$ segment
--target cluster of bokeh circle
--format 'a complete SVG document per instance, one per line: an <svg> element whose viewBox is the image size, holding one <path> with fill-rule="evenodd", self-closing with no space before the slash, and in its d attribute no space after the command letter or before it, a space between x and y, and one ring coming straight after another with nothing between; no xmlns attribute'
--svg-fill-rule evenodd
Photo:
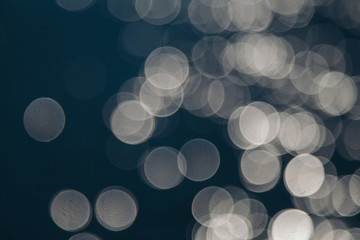
<svg viewBox="0 0 360 240"><path fill-rule="evenodd" d="M355 0L344 2L340 11L338 1L310 0L190 0L130 0L126 1L106 0L106 10L113 18L129 23L119 36L119 49L136 58L146 58L137 76L125 81L117 92L105 102L102 113L104 124L113 134L107 144L107 156L114 166L124 170L139 169L139 177L151 187L160 190L175 188L186 178L194 182L205 181L213 177L221 165L220 152L212 142L199 138L188 140L179 150L169 146L159 146L149 151L146 145L149 139L163 130L161 120L173 115L181 108L198 117L207 118L226 128L224 141L239 151L238 172L242 186L207 187L198 192L193 199L191 212L197 223L193 227L192 240L257 239L284 240L336 239L355 240L360 238L360 229L347 224L343 217L353 217L360 213L360 168L349 175L338 176L336 166L331 160L336 150L346 160L360 161L360 116L359 77L352 74L354 67L348 54L349 45L360 46L360 40L348 39L334 26L325 24L309 25L317 9L324 11L342 27L357 34L360 24L358 17L360 10ZM55 224L66 231L75 232L85 229L92 219L93 211L99 224L111 231L121 231L129 228L136 219L138 208L136 197L128 190L119 186L112 186L101 191L93 204L80 192L70 189L59 191L50 202L50 215ZM65 126L65 114L60 104L53 99L44 97L32 101L24 112L24 126L28 134L37 141L48 142L58 138ZM74 59L65 71L64 81L70 95L80 99L89 99L101 94L107 83L107 74L103 62L89 56ZM293 203L293 208L285 209L270 217L263 203L249 196L249 192L257 194L269 191L279 184L281 177ZM196 42L173 42L167 45L159 44L162 38L153 26L169 25L174 27L189 23L202 34ZM84 11L96 4L95 0L55 0L63 10L74 12ZM101 239L96 234L81 233L71 236L70 240ZM290 30L308 27L306 36L287 34ZM152 42L143 43L138 39L145 33L151 35ZM122 156L124 146L130 146L134 149L129 156ZM292 156L282 173L283 156ZM322 35L331 36L331 40L322 39ZM264 101L255 100L260 94Z"/></svg>

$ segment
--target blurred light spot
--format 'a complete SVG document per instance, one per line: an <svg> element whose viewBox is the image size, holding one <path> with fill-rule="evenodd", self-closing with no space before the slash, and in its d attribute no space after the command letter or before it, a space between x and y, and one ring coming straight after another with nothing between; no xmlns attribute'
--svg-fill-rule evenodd
<svg viewBox="0 0 360 240"><path fill-rule="evenodd" d="M322 111L332 116L338 116L343 114L351 110L355 104L357 100L358 95L356 86L352 79L344 74L339 72L331 72L321 75L316 80L318 81L319 89L317 96L318 103Z"/></svg>
<svg viewBox="0 0 360 240"><path fill-rule="evenodd" d="M280 131L278 136L282 146L290 153L297 155L292 152L299 153L312 153L319 149L320 145L321 135L320 129L318 124L315 120L313 115L309 112L304 111L300 111L292 114L285 113L281 114L281 118L282 118Z"/></svg>
<svg viewBox="0 0 360 240"><path fill-rule="evenodd" d="M279 158L273 154L267 151L263 150L246 150L243 154L240 163L240 175L243 181L245 181L250 185L254 185L254 187L262 187L271 183L271 188L275 186L278 181L280 177L281 169L281 164ZM259 188L257 189L262 191L260 192L271 190L267 186L265 189Z"/></svg>
<svg viewBox="0 0 360 240"><path fill-rule="evenodd" d="M325 174L323 165L321 161L316 157L312 155L308 154L301 154L292 159L287 165L285 169L284 176L284 181L286 186L289 193L295 196L300 197L310 196L319 190L325 179Z"/></svg>
<svg viewBox="0 0 360 240"><path fill-rule="evenodd" d="M144 167L144 172L146 179L151 186L158 189L168 189L173 188L180 184L184 177L179 169L179 165L181 165L182 169L186 169L186 166L184 160L181 156L177 150L169 147L158 147L150 152L145 159L143 167Z"/></svg>
<svg viewBox="0 0 360 240"><path fill-rule="evenodd" d="M24 113L23 121L26 132L34 139L41 142L49 142L53 140L59 136L62 132L64 128L65 124L65 115L63 110L61 106L54 100L50 98L38 98L30 103L26 109Z"/></svg>
<svg viewBox="0 0 360 240"><path fill-rule="evenodd" d="M232 14L229 7L229 0L223 1L210 0L206 1L202 0L192 0L188 7L188 15L191 23L200 31L204 33L212 34L216 33L220 33L227 29L230 26Z"/></svg>
<svg viewBox="0 0 360 240"><path fill-rule="evenodd" d="M98 236L94 234L90 233L89 233L83 232L85 233L79 233L69 238L69 240L100 240L102 239Z"/></svg>
<svg viewBox="0 0 360 240"><path fill-rule="evenodd" d="M139 20L139 17L136 11L135 6L135 0L107 0L107 7L110 13L116 18L122 21L131 22Z"/></svg>
<svg viewBox="0 0 360 240"><path fill-rule="evenodd" d="M229 214L225 214L217 216L211 220L210 226L214 226L207 229L206 240L218 240L239 239L245 240L248 239L252 239L252 227L250 222L244 217L240 215L228 213Z"/></svg>
<svg viewBox="0 0 360 240"><path fill-rule="evenodd" d="M114 231L121 231L126 229L130 227L133 223L137 215L138 209L137 203L135 198L130 192L123 188L119 187L110 187L103 190L99 195L96 200L95 205L95 211L96 217L99 223L104 227L109 230Z"/></svg>
<svg viewBox="0 0 360 240"><path fill-rule="evenodd" d="M351 177L349 185L349 191L352 199L356 205L360 206L360 179L359 172L360 174L360 169L358 169Z"/></svg>
<svg viewBox="0 0 360 240"><path fill-rule="evenodd" d="M180 165L180 170L184 175L184 176L193 181L204 181L214 176L218 169L220 164L220 155L218 150L215 145L208 141L204 139L194 139L185 143L180 150L180 159L183 157L186 163L185 165ZM183 167L186 166L186 169Z"/></svg>
<svg viewBox="0 0 360 240"><path fill-rule="evenodd" d="M246 32L258 32L263 31L268 28L273 18L273 14L271 9L268 6L265 1L261 1L257 0L256 1L250 0L240 1L234 0L230 0L230 10L232 18L232 24L239 30Z"/></svg>
<svg viewBox="0 0 360 240"><path fill-rule="evenodd" d="M92 209L90 203L86 197L81 193L75 190L64 190L55 195L51 202L50 207L50 214L52 219L58 227L62 228L63 230L72 232L81 230L87 226L91 220L92 214Z"/></svg>
<svg viewBox="0 0 360 240"><path fill-rule="evenodd" d="M148 22L154 25L163 25L169 23L175 19L179 13L181 8L181 0L169 0L165 1L161 0L135 0L135 7L139 17Z"/></svg>
<svg viewBox="0 0 360 240"><path fill-rule="evenodd" d="M350 189L349 188L350 182L352 178L352 175L346 175L338 180L333 190L332 195L332 203L337 213L341 216L354 216L360 213L360 206L355 203L351 195Z"/></svg>
<svg viewBox="0 0 360 240"><path fill-rule="evenodd" d="M280 127L280 117L276 109L272 106L264 102L253 102L243 108L240 114L239 119L239 124L241 133L244 139L250 143L250 144L258 146L269 142L273 140L277 135L279 131Z"/></svg>
<svg viewBox="0 0 360 240"><path fill-rule="evenodd" d="M133 100L129 101L125 101L119 104L112 113L111 118L111 129L113 133L117 138L125 143L130 144L139 144L144 142L151 137L152 131L153 133L155 123L152 115L151 115L146 111L140 101Z"/></svg>
<svg viewBox="0 0 360 240"><path fill-rule="evenodd" d="M351 233L346 229L334 229L334 230L327 233L323 238L325 240L355 240Z"/></svg>
<svg viewBox="0 0 360 240"><path fill-rule="evenodd" d="M62 8L69 11L78 12L83 11L87 9L91 6L97 1L95 0L56 0L56 3Z"/></svg>
<svg viewBox="0 0 360 240"><path fill-rule="evenodd" d="M86 56L81 56L72 60L67 67L64 75L65 85L70 95L78 99L85 100L93 98L97 96L103 92L107 84L107 75L105 65L98 59L94 57Z"/></svg>
<svg viewBox="0 0 360 240"><path fill-rule="evenodd" d="M148 111L151 115L158 117L167 117L176 113L182 104L184 96L183 92L183 88L180 86L175 89L167 90L159 89L155 87L147 81L142 84L139 96L141 103L145 106L144 109Z"/></svg>
<svg viewBox="0 0 360 240"><path fill-rule="evenodd" d="M220 225L227 221L228 218L224 219L221 221L212 222L210 220L227 213L232 213L233 207L233 200L230 194L226 190L219 187L211 186L213 187L207 187L198 192L194 198L192 204L192 214L196 221L205 226L215 227Z"/></svg>
<svg viewBox="0 0 360 240"><path fill-rule="evenodd" d="M192 60L198 72L205 76L209 78L219 78L227 76L231 72L232 68L228 58L225 57L225 52L227 48L228 44L227 40L219 36L206 36L199 40L194 46L192 52Z"/></svg>
<svg viewBox="0 0 360 240"><path fill-rule="evenodd" d="M188 61L185 55L179 50L173 47L162 47L154 50L147 58L145 64L145 74L148 81L157 88L162 89L169 90L177 88L184 83L188 76L189 72L189 66Z"/></svg>
<svg viewBox="0 0 360 240"><path fill-rule="evenodd" d="M269 226L269 231L268 235L270 240L309 240L313 233L313 224L311 219L308 214L300 210L296 209L288 209L282 211L274 216Z"/></svg>

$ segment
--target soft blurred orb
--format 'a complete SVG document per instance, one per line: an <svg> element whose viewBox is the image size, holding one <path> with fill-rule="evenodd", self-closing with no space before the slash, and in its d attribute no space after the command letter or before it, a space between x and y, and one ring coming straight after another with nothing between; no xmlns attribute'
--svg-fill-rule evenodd
<svg viewBox="0 0 360 240"><path fill-rule="evenodd" d="M231 45L227 49L224 59L238 71L255 77L264 76L274 80L282 79L290 73L294 65L294 51L288 40L269 34L235 34L230 38Z"/></svg>
<svg viewBox="0 0 360 240"><path fill-rule="evenodd" d="M246 32L258 32L266 30L269 26L273 18L273 12L268 6L265 1L259 0L253 1L255 0L242 0L244 1L231 0L229 6L232 18L231 23L239 30Z"/></svg>
<svg viewBox="0 0 360 240"><path fill-rule="evenodd" d="M215 80L210 84L208 91L208 102L210 106L213 110L215 115L225 119L229 119L234 110L236 110L239 106L248 104L250 102L251 96L249 89L247 85L243 80L236 76L229 75L226 77L221 79Z"/></svg>
<svg viewBox="0 0 360 240"><path fill-rule="evenodd" d="M78 12L83 11L87 9L91 6L97 1L95 0L55 0L57 4L57 5L66 10L74 12Z"/></svg>
<svg viewBox="0 0 360 240"><path fill-rule="evenodd" d="M49 142L53 140L59 136L63 130L65 125L65 114L60 104L54 100L50 98L38 98L31 102L24 112L23 120L25 129L28 134L34 139L41 142Z"/></svg>
<svg viewBox="0 0 360 240"><path fill-rule="evenodd" d="M267 210L263 204L259 201L254 199L248 198L242 198L244 199L240 199L234 200L233 214L236 214L242 216L247 219L251 226L252 230L252 237L256 238L257 237L263 233L267 225L268 221L268 217Z"/></svg>
<svg viewBox="0 0 360 240"><path fill-rule="evenodd" d="M178 111L181 106L183 102L184 97L183 90L182 86L180 86L175 89L167 90L159 89L155 87L147 81L142 84L140 91L139 96L141 103L145 106L144 109L148 111L152 115L158 117L167 117L172 115Z"/></svg>
<svg viewBox="0 0 360 240"><path fill-rule="evenodd" d="M260 186L266 185L270 183L275 182L275 184L271 184L272 187L274 187L280 177L281 171L281 162L277 156L268 151L262 150L256 149L258 150L246 150L243 154L240 161L240 175L244 181L251 185ZM266 192L271 189L266 188Z"/></svg>
<svg viewBox="0 0 360 240"><path fill-rule="evenodd" d="M81 100L85 100L94 98L101 94L104 90L107 84L107 71L105 65L98 59L94 57L90 56L81 56L72 60L68 65L65 71L64 78L66 88L71 96Z"/></svg>
<svg viewBox="0 0 360 240"><path fill-rule="evenodd" d="M269 230L268 236L270 240L310 240L312 236L313 232L313 224L311 219L308 214L300 210L296 209L286 209L274 216L268 230Z"/></svg>
<svg viewBox="0 0 360 240"><path fill-rule="evenodd" d="M210 226L215 226L207 228L207 240L218 240L239 239L245 240L248 239L252 239L252 227L250 222L244 217L236 214L229 213L227 214L219 215L212 219L211 220Z"/></svg>
<svg viewBox="0 0 360 240"><path fill-rule="evenodd" d="M204 33L211 34L221 33L225 30L230 26L232 17L232 13L229 7L229 0L224 1L208 0L207 1L201 0L192 0L188 7L188 14L190 22L200 31Z"/></svg>
<svg viewBox="0 0 360 240"><path fill-rule="evenodd" d="M346 229L335 229L331 231L326 233L323 238L325 240L356 240L351 233Z"/></svg>
<svg viewBox="0 0 360 240"><path fill-rule="evenodd" d="M179 169L179 163L182 167L182 170L186 168L184 160L181 155L176 149L169 147L158 147L150 152L146 157L144 161L144 172L146 179L152 187L159 189L168 189L173 188L180 184L184 177Z"/></svg>
<svg viewBox="0 0 360 240"><path fill-rule="evenodd" d="M336 211L340 216L347 217L354 216L360 213L360 206L354 201L349 187L352 179L352 175L345 175L337 181L334 188L332 192L332 203Z"/></svg>
<svg viewBox="0 0 360 240"><path fill-rule="evenodd" d="M308 0L266 0L266 2L271 9L276 13L283 15L295 15L299 13L304 5Z"/></svg>
<svg viewBox="0 0 360 240"><path fill-rule="evenodd" d="M103 107L102 115L105 126L110 130L111 130L111 115L115 108L122 102L132 100L137 100L138 98L135 94L128 92L119 92L115 94L108 98Z"/></svg>
<svg viewBox="0 0 360 240"><path fill-rule="evenodd" d="M218 187L214 186L210 186L203 189L198 192L194 198L192 204L192 214L196 221L205 226L214 227L218 226L226 222L228 218L222 219L222 221L216 221L212 222L211 219L213 219L224 214L232 213L233 209L233 200L231 196L225 189Z"/></svg>
<svg viewBox="0 0 360 240"><path fill-rule="evenodd" d="M72 232L81 230L87 226L91 220L92 214L92 210L91 205L87 198L81 193L75 190L64 190L55 195L50 204L50 214L52 219L58 227L62 228L63 230Z"/></svg>
<svg viewBox="0 0 360 240"><path fill-rule="evenodd" d="M100 240L102 239L98 236L94 234L85 232L83 233L79 233L69 238L69 240Z"/></svg>
<svg viewBox="0 0 360 240"><path fill-rule="evenodd" d="M98 221L102 226L111 231L121 231L126 229L130 227L134 222L138 212L138 207L137 202L134 196L127 190L121 187L113 186L115 187L110 187L103 190L101 192L98 196L95 202L95 211L96 217Z"/></svg>
<svg viewBox="0 0 360 240"><path fill-rule="evenodd" d="M356 86L353 80L348 76L343 73L339 72L329 72L321 75L315 79L319 86L319 90L317 94L317 98L320 109L326 113L332 116L338 116L343 114L351 110L354 106L357 100L358 96L358 91Z"/></svg>
<svg viewBox="0 0 360 240"><path fill-rule="evenodd" d="M116 18L122 21L128 22L132 22L136 21L140 19L136 11L135 6L135 0L107 0L107 7L110 13Z"/></svg>
<svg viewBox="0 0 360 240"><path fill-rule="evenodd" d="M287 189L292 196L303 197L310 196L319 190L325 179L325 174L323 165L321 161L316 157L310 154L302 154L293 158L287 165L285 169L284 176L284 181Z"/></svg>
<svg viewBox="0 0 360 240"><path fill-rule="evenodd" d="M232 69L231 65L225 55L228 45L229 44L227 40L219 36L205 36L196 43L193 48L192 53L192 60L198 72L205 76L209 78L220 78L229 75Z"/></svg>
<svg viewBox="0 0 360 240"><path fill-rule="evenodd" d="M124 55L123 51L135 57L142 58L146 57L155 49L161 46L162 42L162 37L159 30L152 25L146 22L138 21L139 22L130 23L125 26L121 31L118 36L118 49L120 56ZM116 1L121 3L127 1L120 1Z"/></svg>
<svg viewBox="0 0 360 240"><path fill-rule="evenodd" d="M359 175L360 171L360 167L351 177L349 185L349 191L352 199L354 203L360 206L360 177Z"/></svg>
<svg viewBox="0 0 360 240"><path fill-rule="evenodd" d="M278 136L282 146L286 149L286 151L294 155L304 153L312 153L320 148L321 133L319 125L315 119L313 114L309 112L299 110L299 112L291 113L287 113L285 112L281 114L281 126L280 131Z"/></svg>
<svg viewBox="0 0 360 240"><path fill-rule="evenodd" d="M186 164L179 164L180 170L184 176L193 181L204 181L214 176L218 169L220 165L220 156L219 152L217 148L214 144L207 140L203 139L194 139L185 143L180 150L181 155L179 155L181 162L181 158L184 158ZM183 167L186 166L186 168Z"/></svg>
<svg viewBox="0 0 360 240"><path fill-rule="evenodd" d="M135 7L138 14L140 18L141 18L145 21L150 23L154 25L163 25L169 23L175 19L179 13L181 9L181 0L169 0L165 1L161 0L135 0Z"/></svg>
<svg viewBox="0 0 360 240"><path fill-rule="evenodd" d="M110 122L111 124L111 129L114 135L120 140L125 143L130 144L139 144L144 142L150 138L153 132L155 124L153 116L146 111L140 101L134 100L126 101L121 103L116 107L112 113Z"/></svg>
<svg viewBox="0 0 360 240"><path fill-rule="evenodd" d="M176 48L167 46L155 49L147 58L144 67L145 75L148 81L157 88L162 89L169 90L177 88L183 84L187 78L189 73L189 64L187 58L184 53Z"/></svg>
<svg viewBox="0 0 360 240"><path fill-rule="evenodd" d="M252 144L257 146L262 145L271 141L276 137L279 131L280 127L280 117L276 109L272 106L264 102L253 102L243 108L240 114L239 119L239 124L241 133L245 140Z"/></svg>

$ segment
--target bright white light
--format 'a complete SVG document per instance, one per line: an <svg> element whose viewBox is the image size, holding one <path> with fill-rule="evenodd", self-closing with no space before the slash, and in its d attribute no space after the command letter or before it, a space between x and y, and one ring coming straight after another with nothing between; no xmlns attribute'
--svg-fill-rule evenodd
<svg viewBox="0 0 360 240"><path fill-rule="evenodd" d="M269 236L270 240L310 240L313 233L313 224L311 219L308 214L300 210L296 209L287 209L277 214L272 220L272 222L269 227Z"/></svg>

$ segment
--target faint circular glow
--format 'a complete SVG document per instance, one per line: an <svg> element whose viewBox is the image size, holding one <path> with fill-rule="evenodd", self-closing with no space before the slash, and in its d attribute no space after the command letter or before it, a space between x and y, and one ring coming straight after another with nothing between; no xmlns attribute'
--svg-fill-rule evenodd
<svg viewBox="0 0 360 240"><path fill-rule="evenodd" d="M206 235L208 240L219 240L236 239L240 239L244 240L248 239L252 239L252 227L250 222L244 217L236 214L229 213L214 217L211 221L210 226L214 226L207 229L207 233Z"/></svg>
<svg viewBox="0 0 360 240"><path fill-rule="evenodd" d="M226 222L228 218L224 219L221 221L216 221L212 222L211 219L213 219L224 214L231 213L233 209L233 200L230 194L226 190L219 187L211 186L212 187L207 187L198 192L194 198L192 204L192 214L196 221L205 226L215 227L220 225Z"/></svg>
<svg viewBox="0 0 360 240"><path fill-rule="evenodd" d="M227 48L228 44L227 40L219 36L206 36L199 40L194 46L192 52L192 60L198 72L205 76L209 78L219 78L227 76L232 70L231 64L228 63L228 59L225 56L225 52Z"/></svg>
<svg viewBox="0 0 360 240"><path fill-rule="evenodd" d="M135 0L127 0L123 1L115 0L107 0L107 7L110 13L116 18L123 21L130 22L136 21L139 20L139 16L137 14L135 7Z"/></svg>
<svg viewBox="0 0 360 240"><path fill-rule="evenodd" d="M348 217L357 215L360 211L360 206L354 201L349 187L352 179L352 175L345 175L345 176L339 179L335 185L333 190L332 193L332 203L334 207L338 215Z"/></svg>
<svg viewBox="0 0 360 240"><path fill-rule="evenodd" d="M23 121L26 132L34 139L41 142L49 142L53 140L59 136L63 130L65 125L65 115L63 110L59 103L54 100L50 98L38 98L30 103L26 109L24 113Z"/></svg>
<svg viewBox="0 0 360 240"><path fill-rule="evenodd" d="M64 190L55 195L51 202L50 207L50 214L52 219L58 227L62 228L63 230L72 232L81 230L87 226L91 220L92 214L92 209L90 203L86 197L81 193L75 190Z"/></svg>
<svg viewBox="0 0 360 240"><path fill-rule="evenodd" d="M248 0L242 1L232 0L230 3L230 10L232 14L232 24L239 30L247 32L259 32L265 30L270 24L273 18L273 13L271 9L266 5L265 1L258 1Z"/></svg>
<svg viewBox="0 0 360 240"><path fill-rule="evenodd" d="M357 88L353 80L348 76L340 72L331 72L324 74L317 78L318 80L319 90L316 96L317 96L318 103L322 111L332 116L338 116L343 114L351 110L354 106L356 102L358 97Z"/></svg>
<svg viewBox="0 0 360 240"><path fill-rule="evenodd" d="M284 176L284 181L287 188L290 193L295 196L300 197L304 197L309 196L313 194L318 191L323 183L325 178L325 174L323 165L321 161L316 157L312 155L308 154L301 154L292 159L287 165L285 169Z"/></svg>
<svg viewBox="0 0 360 240"><path fill-rule="evenodd" d="M72 60L67 67L64 74L65 86L68 90L69 94L78 99L84 100L91 99L97 96L103 92L107 84L107 74L105 65L98 59L94 57L88 56L81 56Z"/></svg>
<svg viewBox="0 0 360 240"><path fill-rule="evenodd" d="M319 148L320 137L320 129L318 124L311 113L305 111L292 114L284 113L282 114L281 129L280 127L279 138L281 144L288 152L293 154L298 153L311 153Z"/></svg>
<svg viewBox="0 0 360 240"><path fill-rule="evenodd" d="M233 214L236 214L242 216L247 219L251 226L252 230L252 237L255 238L262 234L264 231L267 225L268 221L268 216L267 211L264 205L260 202L254 199L248 198L244 198L242 199L234 200L234 203Z"/></svg>
<svg viewBox="0 0 360 240"><path fill-rule="evenodd" d="M299 13L307 0L266 0L266 2L273 11L279 14L284 15L295 15Z"/></svg>
<svg viewBox="0 0 360 240"><path fill-rule="evenodd" d="M94 234L85 232L83 233L79 233L69 238L69 240L100 240L102 239L98 236Z"/></svg>
<svg viewBox="0 0 360 240"><path fill-rule="evenodd" d="M113 133L117 138L125 143L130 144L139 144L144 142L150 138L152 133L154 129L154 121L153 116L148 113L140 102L136 100L131 100L129 101L125 101L121 103L116 107L112 113L111 118L111 129Z"/></svg>
<svg viewBox="0 0 360 240"><path fill-rule="evenodd" d="M114 231L121 231L126 229L130 227L133 223L137 215L138 209L137 203L135 197L125 189L118 187L110 187L103 190L99 195L96 200L95 205L95 211L96 217L99 223L104 227L109 230Z"/></svg>
<svg viewBox="0 0 360 240"><path fill-rule="evenodd" d="M183 93L183 88L180 86L175 89L169 90L164 90L156 88L149 82L144 82L142 86L140 91L139 96L141 103L145 106L144 109L148 111L151 115L159 117L167 117L176 113L182 104L184 96Z"/></svg>
<svg viewBox="0 0 360 240"><path fill-rule="evenodd" d="M183 159L177 150L169 147L158 147L150 152L145 159L144 164L144 170L145 176L151 185L152 186L158 189L168 189L173 188L180 184L184 177L180 171L178 166L178 160L182 167L182 168L186 168Z"/></svg>
<svg viewBox="0 0 360 240"><path fill-rule="evenodd" d="M243 179L251 184L257 185L261 185L268 184L274 181L277 181L280 177L281 169L281 165L280 161L277 156L267 151L263 150L246 150L243 154L240 163L240 173Z"/></svg>
<svg viewBox="0 0 360 240"><path fill-rule="evenodd" d="M185 143L180 150L180 159L183 157L185 160L186 164L179 164L180 170L184 175L184 176L193 181L204 181L214 176L218 169L220 164L220 155L218 150L215 145L207 140L203 139L194 139ZM186 168L183 167L186 166Z"/></svg>
<svg viewBox="0 0 360 240"><path fill-rule="evenodd" d="M56 0L57 5L66 10L76 12L83 11L87 9L94 4L96 0Z"/></svg>
<svg viewBox="0 0 360 240"><path fill-rule="evenodd" d="M288 209L279 213L273 218L271 223L269 227L269 236L270 240L309 240L313 233L313 224L311 219L308 214L300 210L296 209Z"/></svg>
<svg viewBox="0 0 360 240"><path fill-rule="evenodd" d="M350 232L346 229L335 229L333 230L328 232L324 235L323 239L330 240L355 240L355 239Z"/></svg>
<svg viewBox="0 0 360 240"><path fill-rule="evenodd" d="M352 199L356 205L360 206L360 181L359 170L357 170L351 177L349 185L349 191Z"/></svg>
<svg viewBox="0 0 360 240"><path fill-rule="evenodd" d="M173 47L160 47L151 52L151 53L146 60L144 68L145 70L145 75L148 81L157 88L162 89L169 90L177 88L184 83L188 76L189 72L189 64L187 59L185 55L179 50Z"/></svg>
<svg viewBox="0 0 360 240"><path fill-rule="evenodd" d="M220 33L227 29L230 26L232 17L232 12L230 11L229 4L230 1L226 0L227 1L218 1L210 0L206 2L203 0L192 0L188 7L188 14L190 22L200 31L204 33L212 34L216 33Z"/></svg>
<svg viewBox="0 0 360 240"><path fill-rule="evenodd" d="M161 0L135 0L135 7L139 17L148 22L155 25L163 25L169 23L174 20L179 13L181 9L181 0L169 0L165 1Z"/></svg>

